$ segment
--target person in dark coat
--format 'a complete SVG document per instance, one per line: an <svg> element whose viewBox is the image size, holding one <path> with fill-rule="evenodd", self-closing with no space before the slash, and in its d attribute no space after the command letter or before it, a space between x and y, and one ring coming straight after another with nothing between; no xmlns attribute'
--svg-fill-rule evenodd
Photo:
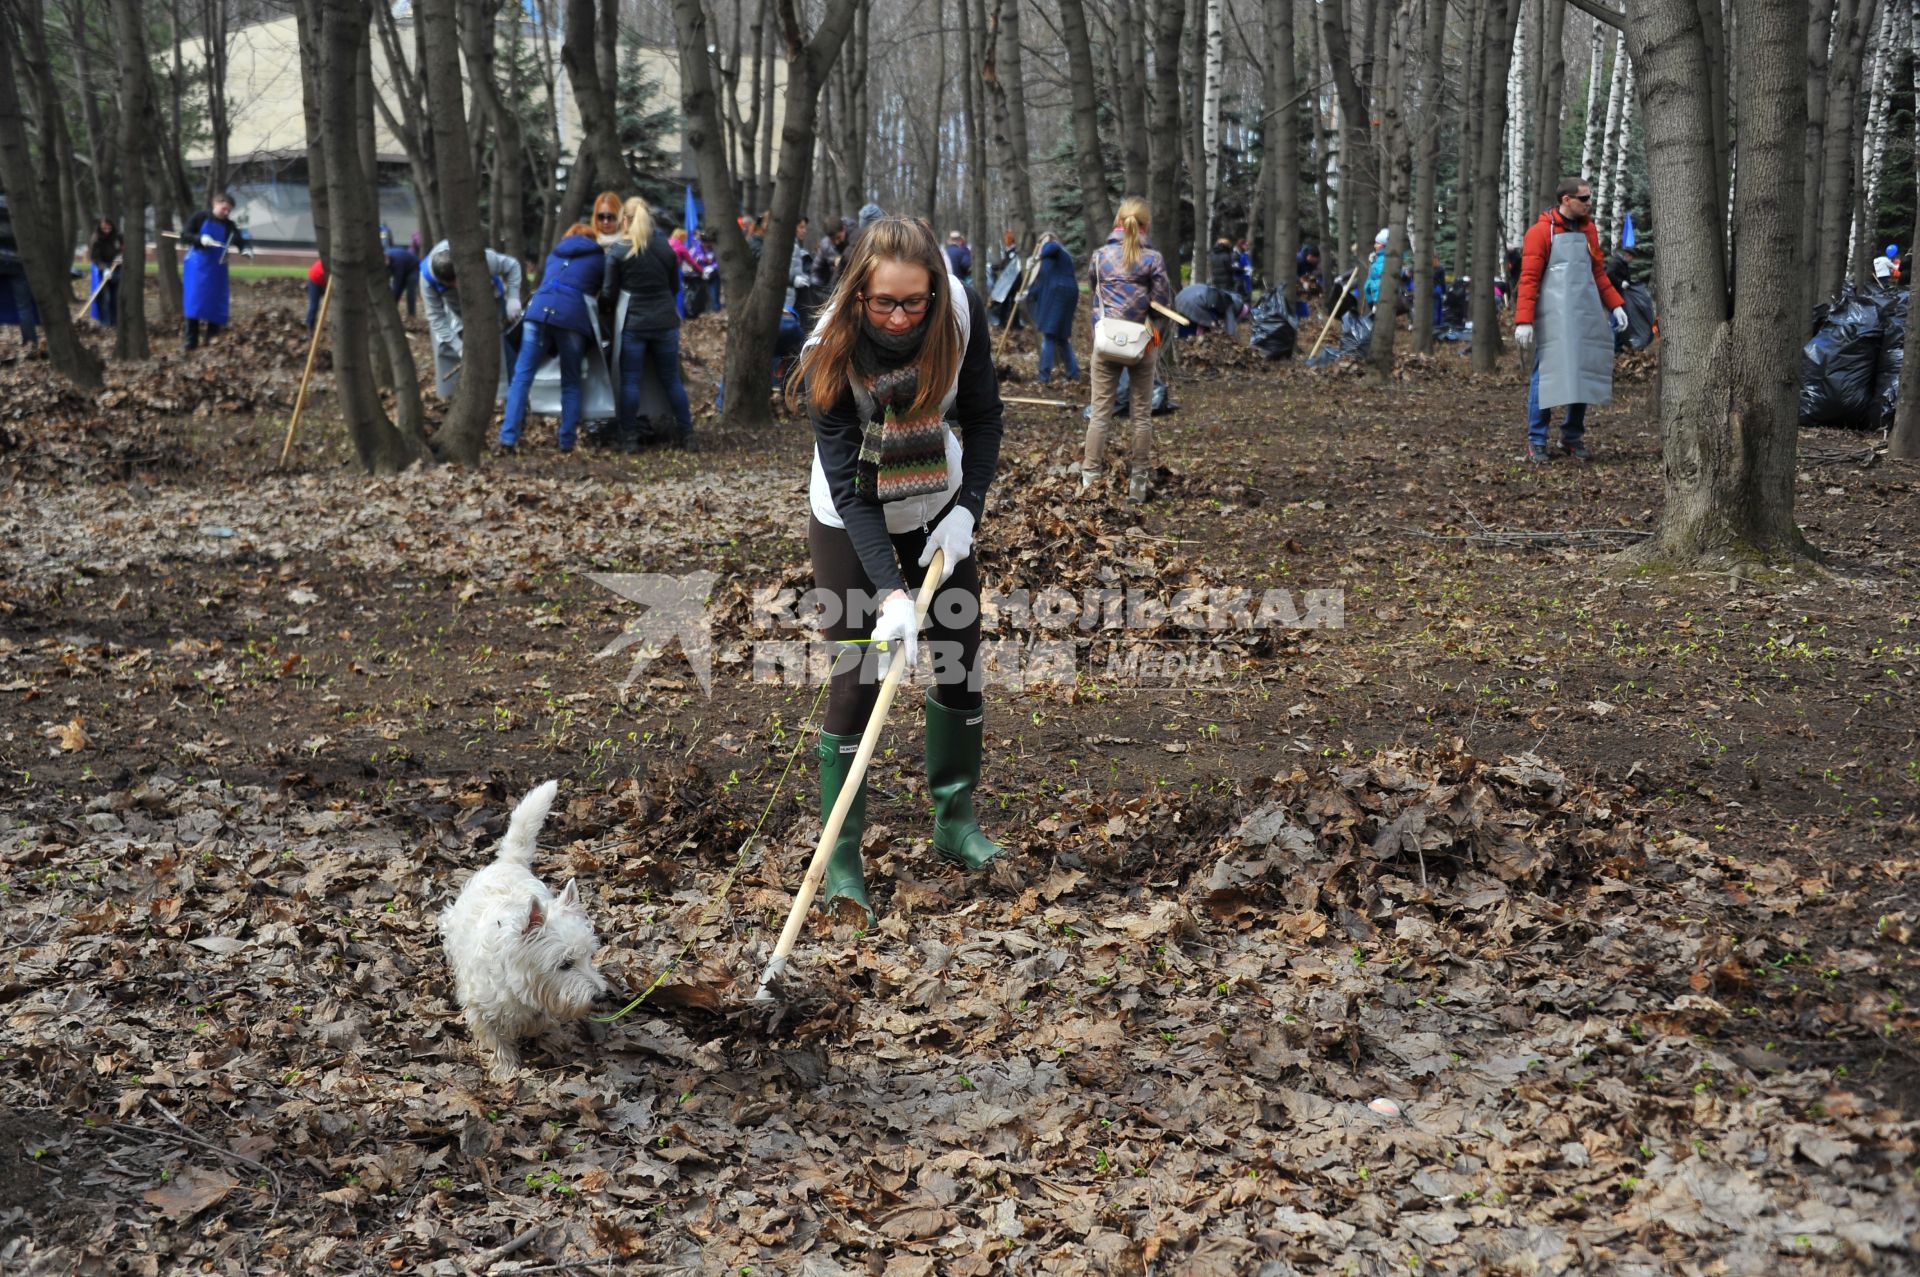
<svg viewBox="0 0 1920 1277"><path fill-rule="evenodd" d="M397 304L405 296L407 316L414 317L417 313L419 294L419 260L417 254L402 246L389 246L384 251L386 267L392 292Z"/></svg>
<svg viewBox="0 0 1920 1277"><path fill-rule="evenodd" d="M960 230L955 229L949 232L948 242L944 250L948 259L950 272L964 284L970 284L973 270L973 255L964 235Z"/></svg>
<svg viewBox="0 0 1920 1277"><path fill-rule="evenodd" d="M599 295L605 271L605 254L590 227L576 222L569 229L546 260L539 286L526 305L520 350L508 391L499 438L501 447L515 447L528 410L528 401L535 373L549 353L558 352L562 382L562 413L557 440L561 452L573 451L580 417L584 359L595 333L591 300Z"/></svg>
<svg viewBox="0 0 1920 1277"><path fill-rule="evenodd" d="M636 197L627 200L622 237L607 251L603 290L623 296L626 304L619 336L618 446L631 453L640 446L638 416L645 371L650 365L659 377L679 429L678 447L689 446L693 429L690 407L680 368L680 321L674 299L681 286L680 260L667 237L655 225L645 201Z"/></svg>
<svg viewBox="0 0 1920 1277"><path fill-rule="evenodd" d="M1037 275L1027 294L1026 307L1040 336L1038 383L1048 385L1056 361L1063 362L1067 381L1078 381L1081 371L1071 343L1077 312L1080 289L1072 256L1050 232L1042 237Z"/></svg>
<svg viewBox="0 0 1920 1277"><path fill-rule="evenodd" d="M1235 270L1235 254L1231 241L1225 237L1219 237L1209 253L1209 282L1213 288L1231 293L1236 291Z"/></svg>
<svg viewBox="0 0 1920 1277"><path fill-rule="evenodd" d="M37 328L38 312L28 283L23 262L19 252L6 196L0 193L0 309L7 317L5 322L18 323L23 348L30 352L37 346Z"/></svg>
<svg viewBox="0 0 1920 1277"><path fill-rule="evenodd" d="M123 249L123 239L112 219L102 217L97 223L87 251L91 265L89 291L99 293L91 308L94 319L106 328L117 324L117 306L120 283L118 271Z"/></svg>
<svg viewBox="0 0 1920 1277"><path fill-rule="evenodd" d="M230 289L227 255L236 248L250 259L255 255L246 234L230 218L235 204L230 194L216 194L208 211L197 212L190 221L181 240L189 251L182 269L183 307L186 318L185 350L196 349L204 327L209 338L227 327L230 315Z"/></svg>
<svg viewBox="0 0 1920 1277"><path fill-rule="evenodd" d="M1622 247L1607 258L1605 272L1616 291L1623 291L1632 281L1632 266L1635 256L1634 248Z"/></svg>

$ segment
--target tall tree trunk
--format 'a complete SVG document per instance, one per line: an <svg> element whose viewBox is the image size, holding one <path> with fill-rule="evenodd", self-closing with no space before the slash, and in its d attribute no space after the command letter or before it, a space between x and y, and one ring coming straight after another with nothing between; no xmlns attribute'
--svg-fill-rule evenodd
<svg viewBox="0 0 1920 1277"><path fill-rule="evenodd" d="M376 99L388 128L407 155L420 217L423 245L431 245L439 241L441 220L437 168L433 159L431 130L426 118L423 80L418 68L424 63L418 52L419 23L412 23L416 40L416 57L410 64L398 25L390 5L382 4L373 6L388 78L393 87L397 111L381 93Z"/></svg>
<svg viewBox="0 0 1920 1277"><path fill-rule="evenodd" d="M1310 98L1314 180L1311 184L1314 194L1316 215L1313 236L1320 241L1323 267L1330 272L1338 258L1337 245L1328 242L1328 237L1334 234L1332 216L1330 166L1332 161L1328 130L1321 109L1320 69L1325 61L1321 49L1320 27L1310 14L1305 23L1309 48L1307 59L1309 82L1315 85Z"/></svg>
<svg viewBox="0 0 1920 1277"><path fill-rule="evenodd" d="M1903 373L1889 442L1888 455L1890 459L1912 460L1920 457L1920 370L1920 333L1920 317L1915 317L1910 307L1903 350ZM1915 176L1920 179L1920 110L1916 110L1914 135L1911 139ZM1915 198L1916 209L1912 233L1907 242L1910 249L1920 242L1920 198ZM1915 58L1914 79L1920 88L1920 58ZM1920 192L1920 182L1916 182L1916 190Z"/></svg>
<svg viewBox="0 0 1920 1277"><path fill-rule="evenodd" d="M303 82L318 119L318 134L309 134L309 152L320 151L325 174L328 235L325 252L333 287L332 350L334 381L347 431L359 461L371 474L394 473L419 457L418 441L403 436L388 418L374 383L369 357L369 277L384 272L369 178L362 163L359 115L372 112L370 96L358 92L357 83L368 46L372 17L365 0L302 0L300 18L318 31L312 42L316 57L303 60Z"/></svg>
<svg viewBox="0 0 1920 1277"><path fill-rule="evenodd" d="M1868 83L1870 87L1864 118L1861 168L1862 212L1856 238L1855 259L1863 275L1870 272L1871 259L1877 255L1879 207L1888 134L1891 130L1891 93L1899 50L1896 40L1903 24L1894 0L1883 0L1877 37L1870 46Z"/></svg>
<svg viewBox="0 0 1920 1277"><path fill-rule="evenodd" d="M1506 151L1502 190L1500 233L1503 245L1518 242L1530 220L1531 183L1527 168L1530 157L1528 128L1531 122L1531 103L1537 81L1534 56L1536 49L1532 26L1542 0L1519 0L1521 8L1512 38L1512 56L1507 68L1507 102L1511 108L1506 115Z"/></svg>
<svg viewBox="0 0 1920 1277"><path fill-rule="evenodd" d="M1162 0L1156 13L1153 47L1153 122L1150 157L1150 209L1155 225L1155 239L1168 261L1177 261L1181 219L1178 192L1181 140L1179 87L1181 38L1186 12L1185 0Z"/></svg>
<svg viewBox="0 0 1920 1277"><path fill-rule="evenodd" d="M1096 78L1083 0L1058 0L1067 55L1075 137L1076 166L1087 245L1098 246L1112 223L1112 206L1108 197L1105 166L1098 123Z"/></svg>
<svg viewBox="0 0 1920 1277"><path fill-rule="evenodd" d="M491 277L485 255L486 239L480 216L480 187L464 108L456 0L418 0L417 14L425 57L421 65L436 154L439 158L443 229L452 255L457 278L479 282ZM462 323L463 355L458 389L435 438L441 457L471 465L479 460L492 418L500 371L500 316L491 288L480 286L455 290Z"/></svg>
<svg viewBox="0 0 1920 1277"><path fill-rule="evenodd" d="M820 95L848 38L860 0L829 0L821 23L810 38L805 36L795 0L776 0L776 10L786 45L788 68L783 109L782 144L767 242L771 247L792 243L815 136L815 122ZM770 418L772 345L787 280L788 255L774 247L764 252L756 270L738 224L722 218L717 227L721 265L728 278L753 281L744 298L730 306L726 349L724 426L744 428L764 426ZM673 13L679 44L687 145L694 154L703 189L725 191L733 186L712 73L703 52L709 41L709 24L702 0L673 0Z"/></svg>
<svg viewBox="0 0 1920 1277"><path fill-rule="evenodd" d="M1183 44L1185 100L1183 116L1187 187L1193 217L1190 240L1183 209L1177 207L1175 221L1160 223L1174 235L1175 250L1183 241L1188 247L1187 261L1192 283L1208 279L1208 252L1211 246L1206 236L1204 201L1205 171L1205 103L1204 99L1206 36L1205 6L1210 0L1189 0Z"/></svg>
<svg viewBox="0 0 1920 1277"><path fill-rule="evenodd" d="M1295 0L1269 0L1264 7L1266 58L1263 92L1267 113L1263 122L1264 147L1263 176L1270 191L1263 263L1266 286L1283 292L1291 318L1297 291L1295 255L1301 244L1300 217L1299 90L1295 59Z"/></svg>
<svg viewBox="0 0 1920 1277"><path fill-rule="evenodd" d="M229 176L229 153L232 125L227 94L228 68L229 0L203 0L201 26L205 73L203 81L206 95L207 121L212 149L207 175L205 198L210 203L216 194L225 191Z"/></svg>
<svg viewBox="0 0 1920 1277"><path fill-rule="evenodd" d="M978 75L982 60L980 44L984 31L981 0L959 0L961 36L965 51L962 61L963 113L967 178L966 188L967 230L983 265L990 245L987 221L987 181L983 117L985 88Z"/></svg>
<svg viewBox="0 0 1920 1277"><path fill-rule="evenodd" d="M1720 180L1709 65L1713 44L1703 27L1720 20L1717 5L1704 15L1694 0L1640 0L1626 11L1629 48L1646 100L1646 150L1662 265L1653 278L1664 331L1660 346L1664 503L1658 534L1643 549L1643 557L1682 564L1731 556L1798 557L1808 552L1793 513L1800 343L1806 319L1802 290L1794 284L1804 169L1805 103L1802 87L1806 0L1777 0L1741 10L1737 32L1740 195L1728 230L1728 193Z"/></svg>
<svg viewBox="0 0 1920 1277"><path fill-rule="evenodd" d="M88 166L93 207L103 215L121 206L117 186L113 179L119 167L112 156L116 141L111 138L100 105L93 42L86 5L76 3L68 9L70 48L86 133Z"/></svg>
<svg viewBox="0 0 1920 1277"><path fill-rule="evenodd" d="M1035 210L1031 181L1024 86L1020 61L1019 0L996 0L989 22L982 78L995 114L995 141L1004 180L1008 183L1012 206L1008 223L1023 254L1031 249L1034 234Z"/></svg>
<svg viewBox="0 0 1920 1277"><path fill-rule="evenodd" d="M1358 217L1377 201L1377 184L1367 180L1366 139L1370 117L1369 106L1352 63L1344 7L1338 1L1319 4L1321 38L1339 106L1338 192L1339 228L1336 245L1324 246L1323 261L1330 270L1347 271L1357 265L1355 241L1361 232Z"/></svg>
<svg viewBox="0 0 1920 1277"><path fill-rule="evenodd" d="M146 280L146 156L151 145L149 125L153 110L153 87L145 40L145 24L139 0L113 0L112 14L121 90L118 164L127 201L119 221L124 241L115 334L117 360L145 360L150 354L145 312Z"/></svg>
<svg viewBox="0 0 1920 1277"><path fill-rule="evenodd" d="M404 439L402 451L410 458L428 458L432 456L425 434L425 419L416 366L387 273L384 253L378 239L378 206L371 200L366 219L372 224L374 240L362 274L381 382L394 394L395 428ZM374 103L378 95L373 79L371 39L362 34L357 52L354 87L356 101L357 151L361 161L358 176L369 193L376 190L377 158ZM341 274L343 288L352 278Z"/></svg>
<svg viewBox="0 0 1920 1277"><path fill-rule="evenodd" d="M1467 0L1468 21L1460 150L1454 208L1456 231L1454 274L1461 280L1469 279L1474 270L1474 223L1481 147L1480 138L1485 122L1483 61L1485 49L1485 27L1488 20L1489 0Z"/></svg>
<svg viewBox="0 0 1920 1277"><path fill-rule="evenodd" d="M1805 52L1807 123L1804 156L1804 190L1801 226L1801 261L1806 268L1816 268L1815 292L1819 293L1824 286L1817 278L1823 205L1822 179L1826 155L1826 128L1831 50L1836 4L1852 0L1812 0Z"/></svg>
<svg viewBox="0 0 1920 1277"><path fill-rule="evenodd" d="M476 113L484 116L494 135L494 159L489 203L493 243L497 250L524 261L529 257L524 221L524 130L519 114L502 94L496 72L498 40L493 0L460 0L459 39L466 61L466 85L472 92ZM447 194L443 136L435 121L435 151L442 156L443 217L450 225L454 219ZM591 22L591 0L568 0L569 7L586 4ZM582 156L591 158L583 129ZM590 65L591 31L583 36L588 41L586 59ZM581 174L576 164L575 176L591 179L591 174ZM570 181L570 195L580 189Z"/></svg>
<svg viewBox="0 0 1920 1277"><path fill-rule="evenodd" d="M1544 0L1538 62L1540 83L1534 126L1534 143L1531 163L1532 181L1529 199L1543 203L1563 175L1560 160L1566 69L1564 46L1566 5L1560 0Z"/></svg>
<svg viewBox="0 0 1920 1277"><path fill-rule="evenodd" d="M591 162L578 167L590 170L585 183L568 182L567 201L576 210L589 209L599 188L621 182L625 167L620 151L612 85L601 78L596 31L598 16L595 0L565 0L565 29L561 54L581 119L581 156ZM718 207L732 203L732 191L706 191L706 198ZM496 130L501 121L494 119Z"/></svg>
<svg viewBox="0 0 1920 1277"><path fill-rule="evenodd" d="M102 384L102 363L79 339L72 320L68 270L72 247L61 242L59 229L59 172L50 166L35 169L18 86L45 80L44 88L51 89L51 71L45 62L31 55L35 42L30 25L41 20L37 6L27 12L0 11L0 181L8 195L22 264L46 334L49 358L56 369L82 390L98 390ZM41 146L51 149L47 115L36 108L36 118L42 125ZM39 52L44 52L44 41L37 41Z"/></svg>
<svg viewBox="0 0 1920 1277"><path fill-rule="evenodd" d="M1418 160L1414 177L1413 218L1418 231L1413 262L1414 303L1412 317L1414 351L1428 353L1434 347L1435 301L1431 273L1439 262L1437 238L1437 180L1445 94L1444 40L1448 5L1445 0L1424 0L1422 63L1419 84L1421 129L1417 131Z"/></svg>
<svg viewBox="0 0 1920 1277"><path fill-rule="evenodd" d="M1224 83L1224 26L1221 0L1204 0L1204 83L1201 113L1202 133L1202 171L1195 179L1196 211L1196 239L1210 247L1215 237L1215 212L1220 163L1222 98Z"/></svg>
<svg viewBox="0 0 1920 1277"><path fill-rule="evenodd" d="M1143 9L1131 0L1116 0L1114 43L1117 47L1118 65L1114 87L1122 136L1122 154L1125 194L1137 196L1150 192L1151 174L1148 102L1147 19ZM1089 245L1089 251L1103 241L1111 225L1111 215Z"/></svg>
<svg viewBox="0 0 1920 1277"><path fill-rule="evenodd" d="M943 172L942 142L946 131L945 95L948 75L946 34L942 29L935 38L936 67L929 142L925 149L928 175L920 185L923 189L922 216L938 230L940 183Z"/></svg>
<svg viewBox="0 0 1920 1277"><path fill-rule="evenodd" d="M1866 39L1877 11L1876 0L1841 0L1834 26L1826 125L1828 134L1821 174L1821 215L1815 283L1821 296L1837 293L1847 274L1857 161L1855 117Z"/></svg>
<svg viewBox="0 0 1920 1277"><path fill-rule="evenodd" d="M1382 145L1387 161L1383 174L1388 196L1386 223L1389 235L1379 294L1375 305L1373 330L1369 352L1370 381L1382 386L1392 378L1401 268L1406 252L1411 173L1411 145L1406 119L1406 48L1413 7L1418 0L1399 0L1386 25L1387 45L1386 74L1378 100L1382 119Z"/></svg>
<svg viewBox="0 0 1920 1277"><path fill-rule="evenodd" d="M1521 0L1488 0L1483 37L1479 162L1475 169L1476 189L1470 221L1474 245L1471 294L1472 364L1476 372L1492 372L1502 347L1492 282L1502 268L1500 193L1502 122L1506 119L1508 74Z"/></svg>

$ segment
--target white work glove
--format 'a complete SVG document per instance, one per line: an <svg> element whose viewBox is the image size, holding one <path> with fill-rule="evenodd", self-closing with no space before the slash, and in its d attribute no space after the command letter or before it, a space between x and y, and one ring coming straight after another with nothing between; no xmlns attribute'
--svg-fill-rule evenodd
<svg viewBox="0 0 1920 1277"><path fill-rule="evenodd" d="M1623 333L1627 331L1629 324L1627 313L1623 307L1614 307L1611 312L1612 325L1616 333Z"/></svg>
<svg viewBox="0 0 1920 1277"><path fill-rule="evenodd" d="M936 550L945 552L939 586L943 586L952 575L959 562L970 556L976 519L965 506L956 506L931 531L917 563L924 568L929 564Z"/></svg>
<svg viewBox="0 0 1920 1277"><path fill-rule="evenodd" d="M892 595L883 603L871 636L875 647L881 649L879 673L883 679L891 671L894 657L903 656L909 670L917 657L917 622L914 600L902 591Z"/></svg>
<svg viewBox="0 0 1920 1277"><path fill-rule="evenodd" d="M226 247L223 241L204 232L199 238L199 242L200 246L218 250Z"/></svg>
<svg viewBox="0 0 1920 1277"><path fill-rule="evenodd" d="M255 250L250 246L242 249L242 253L247 259L252 260L255 256Z"/></svg>
<svg viewBox="0 0 1920 1277"><path fill-rule="evenodd" d="M1516 344L1523 350L1531 349L1534 341L1533 324L1522 324L1515 327L1514 335Z"/></svg>
<svg viewBox="0 0 1920 1277"><path fill-rule="evenodd" d="M710 266L703 269L701 273L703 279L711 278L714 273L715 267Z"/></svg>
<svg viewBox="0 0 1920 1277"><path fill-rule="evenodd" d="M510 326L521 318L522 311L522 305L518 298L510 296L505 300L505 314L507 322Z"/></svg>

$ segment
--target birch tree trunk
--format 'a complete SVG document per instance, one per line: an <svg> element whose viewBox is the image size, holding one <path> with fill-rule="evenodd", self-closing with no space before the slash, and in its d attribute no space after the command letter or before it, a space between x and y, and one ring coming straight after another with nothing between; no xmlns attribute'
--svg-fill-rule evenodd
<svg viewBox="0 0 1920 1277"><path fill-rule="evenodd" d="M1604 235L1607 228L1613 225L1618 193L1612 178L1618 161L1624 150L1621 122L1625 92L1631 69L1626 53L1625 34L1624 29L1617 35L1599 173L1587 176L1602 179L1594 192L1596 199L1595 210L1596 226Z"/></svg>
<svg viewBox="0 0 1920 1277"><path fill-rule="evenodd" d="M1511 42L1512 52L1507 68L1506 99L1515 109L1506 113L1506 148L1499 235L1503 245L1514 243L1518 232L1523 233L1528 221L1526 204L1529 185L1526 168L1530 153L1528 148L1527 117L1530 113L1521 106L1530 101L1533 82L1529 77L1532 44L1529 38L1529 17L1537 8L1539 0L1518 0L1520 8Z"/></svg>
<svg viewBox="0 0 1920 1277"><path fill-rule="evenodd" d="M1084 0L1058 0L1067 55L1075 137L1076 166L1086 241L1090 248L1101 243L1112 222L1112 207L1108 195L1104 160L1098 124L1096 79L1085 10Z"/></svg>
<svg viewBox="0 0 1920 1277"><path fill-rule="evenodd" d="M1183 136L1188 199L1194 217L1189 240L1184 208L1176 204L1173 221L1160 220L1161 229L1170 237L1174 252L1168 259L1170 264L1177 259L1179 246L1184 243L1190 282L1204 281L1208 277L1207 253L1211 243L1205 241L1204 202L1205 137L1204 98L1206 38L1204 9L1208 0L1189 0L1183 43Z"/></svg>
<svg viewBox="0 0 1920 1277"><path fill-rule="evenodd" d="M1603 24L1594 19L1591 24L1589 44L1589 69L1582 153L1579 174L1591 183L1596 163L1600 158L1601 132L1604 122L1604 100L1600 86L1605 70L1604 55Z"/></svg>
<svg viewBox="0 0 1920 1277"><path fill-rule="evenodd" d="M1877 254L1879 204L1888 133L1892 130L1890 97L1896 60L1896 32L1899 26L1897 0L1883 0L1877 37L1871 46L1868 103L1865 118L1862 161L1863 215L1856 240L1856 259L1864 266L1870 266L1870 259Z"/></svg>
<svg viewBox="0 0 1920 1277"><path fill-rule="evenodd" d="M1491 372L1496 365L1502 344L1492 282L1501 269L1500 180L1503 137L1500 122L1507 118L1509 70L1521 0L1487 0L1487 17L1483 34L1481 123L1475 197L1471 222L1474 245L1471 298L1472 364L1476 372Z"/></svg>
<svg viewBox="0 0 1920 1277"><path fill-rule="evenodd" d="M1204 49L1205 67L1202 112L1203 143L1202 154L1203 173L1195 183L1195 193L1199 202L1196 211L1196 239L1210 247L1215 237L1214 214L1220 163L1220 130L1224 73L1224 32L1221 0L1204 0ZM1196 259L1201 261L1205 254L1197 252Z"/></svg>
<svg viewBox="0 0 1920 1277"><path fill-rule="evenodd" d="M1362 233L1358 219L1363 208L1370 209L1374 201L1367 191L1364 137L1369 119L1369 106L1353 67L1344 12L1338 0L1320 4L1320 32L1340 110L1339 133L1339 230L1333 252L1323 252L1323 260L1330 269L1347 270L1357 267L1355 239Z"/></svg>
<svg viewBox="0 0 1920 1277"><path fill-rule="evenodd" d="M1319 24L1309 15L1304 24L1308 39L1307 62L1309 81L1314 86L1309 98L1313 155L1313 169L1316 179L1312 183L1316 212L1314 238L1320 241L1322 267L1330 272L1337 257L1334 245L1326 242L1333 229L1330 174L1331 150L1325 118L1321 109L1322 95L1320 69L1326 59L1322 56Z"/></svg>
<svg viewBox="0 0 1920 1277"><path fill-rule="evenodd" d="M1633 65L1644 81L1647 156L1654 218L1661 229L1661 267L1653 277L1663 327L1660 353L1664 504L1657 536L1636 552L1639 558L1684 566L1732 558L1799 559L1810 551L1793 518L1799 355L1805 321L1805 297L1795 280L1806 120L1803 86L1806 0L1777 0L1743 9L1735 35L1739 63L1740 193L1728 231L1728 191L1721 189L1709 63L1713 41L1704 26L1720 23L1717 5L1706 13L1692 0L1639 0L1627 10L1627 34Z"/></svg>
<svg viewBox="0 0 1920 1277"><path fill-rule="evenodd" d="M1631 125L1635 106L1635 69L1630 60L1624 70L1624 87L1619 140L1615 152L1615 167L1609 185L1612 193L1609 200L1611 220L1599 228L1604 243L1609 242L1618 247L1628 206L1626 186ZM1727 171L1723 166L1716 168L1716 176ZM1723 224L1725 210L1723 206L1721 212Z"/></svg>

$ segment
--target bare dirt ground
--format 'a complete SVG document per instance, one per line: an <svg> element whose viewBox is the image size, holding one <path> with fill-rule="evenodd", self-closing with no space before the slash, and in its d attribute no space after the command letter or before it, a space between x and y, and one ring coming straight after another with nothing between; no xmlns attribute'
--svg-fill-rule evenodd
<svg viewBox="0 0 1920 1277"><path fill-rule="evenodd" d="M543 428L519 457L371 480L351 467L324 375L291 471L273 470L304 351L296 282L243 287L234 336L191 362L171 348L94 399L60 388L42 362L0 368L0 1193L0 1271L978 1273L1875 1273L1919 1263L1915 983L1919 477L1913 467L1859 464L1868 440L1804 434L1798 511L1832 574L1648 576L1612 557L1656 519L1660 463L1644 365L1622 367L1618 402L1592 416L1596 464L1522 465L1518 374L1473 378L1456 350L1405 360L1391 386L1189 346L1156 441L1160 497L1140 510L1072 480L1078 412L1017 406L978 548L1007 662L1063 657L1044 682L990 687L983 818L1013 854L971 879L932 858L916 708L904 696L876 761L866 847L879 927L810 927L777 1018L743 1008L819 830L810 762L818 686L752 678L808 632L779 603L806 588L804 425L716 437L695 454L557 454ZM540 870L581 881L622 988L665 984L618 1023L556 1030L516 1086L489 1084L455 1009L433 922L528 787L562 778ZM711 690L680 653L600 656L640 611L588 573L715 573ZM1186 623L1178 604L1196 588L1307 606L1340 591L1339 627ZM699 320L687 340L695 403L711 405L721 321ZM1103 590L1166 604L1119 629L1081 621ZM1032 351L1016 340L1005 393L1031 396Z"/></svg>

